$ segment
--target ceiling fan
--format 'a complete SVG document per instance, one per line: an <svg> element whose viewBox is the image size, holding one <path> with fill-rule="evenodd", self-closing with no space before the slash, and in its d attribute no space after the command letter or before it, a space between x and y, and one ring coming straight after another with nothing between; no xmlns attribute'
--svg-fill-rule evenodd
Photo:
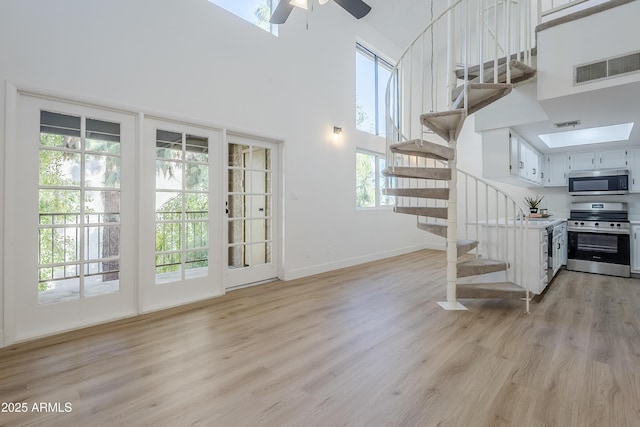
<svg viewBox="0 0 640 427"><path fill-rule="evenodd" d="M287 19L294 7L299 7L304 9L308 9L307 2L309 0L280 0L270 19L270 23L275 24L283 24ZM361 18L370 13L371 7L362 0L333 0L357 19ZM325 4L330 0L319 0L319 4Z"/></svg>

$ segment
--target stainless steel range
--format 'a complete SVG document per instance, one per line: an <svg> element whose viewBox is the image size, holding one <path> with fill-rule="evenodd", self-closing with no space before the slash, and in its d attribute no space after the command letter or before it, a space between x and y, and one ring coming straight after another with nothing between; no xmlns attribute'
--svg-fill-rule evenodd
<svg viewBox="0 0 640 427"><path fill-rule="evenodd" d="M570 270L624 277L630 277L630 223L628 219L628 203L616 202L581 202L571 204L570 216L567 223L568 241L568 250L567 269Z"/></svg>

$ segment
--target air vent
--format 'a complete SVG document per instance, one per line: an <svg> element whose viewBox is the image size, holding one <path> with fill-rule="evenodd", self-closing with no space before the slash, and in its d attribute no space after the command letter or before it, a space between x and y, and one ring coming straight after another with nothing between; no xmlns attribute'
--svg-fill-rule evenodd
<svg viewBox="0 0 640 427"><path fill-rule="evenodd" d="M575 71L574 78L575 84L580 84L603 79L640 71L640 52L635 53L582 65L575 67Z"/></svg>
<svg viewBox="0 0 640 427"><path fill-rule="evenodd" d="M554 123L557 129L558 128L574 127L580 125L581 122L578 120L573 120L575 121L570 121L558 123Z"/></svg>

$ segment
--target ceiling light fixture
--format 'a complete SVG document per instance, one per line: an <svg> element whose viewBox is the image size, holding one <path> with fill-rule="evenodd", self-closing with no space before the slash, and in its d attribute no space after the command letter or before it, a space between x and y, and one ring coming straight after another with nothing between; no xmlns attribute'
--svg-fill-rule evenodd
<svg viewBox="0 0 640 427"><path fill-rule="evenodd" d="M326 4L329 0L319 0L319 4L324 5L322 4Z"/></svg>
<svg viewBox="0 0 640 427"><path fill-rule="evenodd" d="M624 123L622 124L590 128L554 133L550 134L538 135L541 140L550 148L555 148L591 144L618 141L625 141L629 139L634 123Z"/></svg>

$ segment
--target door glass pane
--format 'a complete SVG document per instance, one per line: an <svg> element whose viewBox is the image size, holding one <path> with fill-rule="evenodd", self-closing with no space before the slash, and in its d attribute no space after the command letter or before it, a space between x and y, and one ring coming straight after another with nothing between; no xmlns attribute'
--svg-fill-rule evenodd
<svg viewBox="0 0 640 427"><path fill-rule="evenodd" d="M64 151L41 149L39 154L40 156L39 182L40 186L71 187L79 187L81 183L81 154Z"/></svg>
<svg viewBox="0 0 640 427"><path fill-rule="evenodd" d="M229 144L229 197L227 201L228 218L229 268L241 268L270 263L270 252L266 249L270 246L271 238L271 199L272 173L271 150L262 147L242 144Z"/></svg>
<svg viewBox="0 0 640 427"><path fill-rule="evenodd" d="M206 137L161 130L156 130L156 231L155 235L156 257L156 284L175 282L192 278L208 276L209 190L209 141Z"/></svg>
<svg viewBox="0 0 640 427"><path fill-rule="evenodd" d="M59 302L119 291L120 223L120 124L77 116L42 111L40 118L39 188L39 262L38 303L43 304ZM87 154L88 150L109 154ZM93 190L96 188L112 188L107 191Z"/></svg>

